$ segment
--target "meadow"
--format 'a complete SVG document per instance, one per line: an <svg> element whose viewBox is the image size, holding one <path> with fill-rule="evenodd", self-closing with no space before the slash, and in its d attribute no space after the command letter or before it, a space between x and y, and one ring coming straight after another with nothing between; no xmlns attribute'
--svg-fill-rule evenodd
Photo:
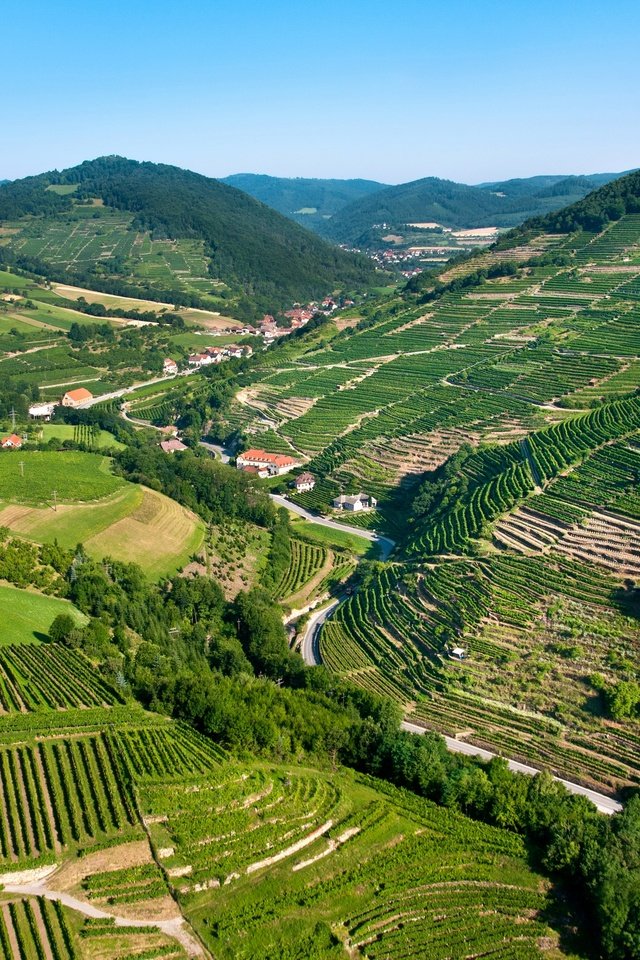
<svg viewBox="0 0 640 960"><path fill-rule="evenodd" d="M0 646L19 643L34 643L46 637L50 626L55 617L61 614L70 614L80 625L87 619L67 601L43 595L34 591L27 591L8 586L0 585L0 621L3 625L0 629Z"/></svg>
<svg viewBox="0 0 640 960"><path fill-rule="evenodd" d="M0 501L28 504L36 506L46 504L52 508L54 504L54 490L57 503L97 501L112 494L123 485L123 481L112 474L109 459L100 455L75 451L60 452L54 451L2 451L0 458Z"/></svg>

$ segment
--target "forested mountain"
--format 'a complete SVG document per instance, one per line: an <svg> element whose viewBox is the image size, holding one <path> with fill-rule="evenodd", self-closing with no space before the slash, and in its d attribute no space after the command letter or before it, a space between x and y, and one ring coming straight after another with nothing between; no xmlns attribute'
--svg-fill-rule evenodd
<svg viewBox="0 0 640 960"><path fill-rule="evenodd" d="M370 282L375 271L369 263L332 247L245 193L219 181L172 166L135 161L113 156L100 158L63 171L53 171L7 184L0 190L0 221L24 228L12 236L10 247L25 259L34 255L60 279L92 283L107 271L111 279L134 280L140 288L153 288L155 262L138 271L136 261L145 247L145 239L164 241L190 241L190 248L181 247L177 253L201 256L195 278L207 287L220 280L232 291L264 300L264 307L320 296L338 288ZM80 223L88 235L81 251L67 258L60 234L73 233ZM97 242L107 229L115 231L110 243ZM58 235L56 245L49 243L51 230Z"/></svg>
<svg viewBox="0 0 640 960"><path fill-rule="evenodd" d="M312 229L322 220L332 216L349 203L385 188L386 184L364 179L348 179L290 178L244 173L223 178L222 182L242 190L286 216Z"/></svg>
<svg viewBox="0 0 640 960"><path fill-rule="evenodd" d="M617 173L597 173L586 175L540 175L527 178L517 178L501 181L477 184L480 188L491 192L502 193L509 197L521 197L528 196L541 198L547 196L560 196L564 197L592 191L624 174Z"/></svg>
<svg viewBox="0 0 640 960"><path fill-rule="evenodd" d="M617 174L597 174L589 177L543 176L472 186L431 177L388 188L349 204L319 226L321 233L337 242L366 246L371 239L374 226L383 223L394 229L407 223L436 222L448 228L467 228L488 226L515 227L529 216L548 213L580 199Z"/></svg>

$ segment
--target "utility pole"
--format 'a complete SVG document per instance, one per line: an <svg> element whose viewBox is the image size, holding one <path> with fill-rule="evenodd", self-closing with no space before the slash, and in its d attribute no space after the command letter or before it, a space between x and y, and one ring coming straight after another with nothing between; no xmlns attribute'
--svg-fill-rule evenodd
<svg viewBox="0 0 640 960"><path fill-rule="evenodd" d="M53 499L53 508L54 512L57 512L57 491L55 488L52 493Z"/></svg>
<svg viewBox="0 0 640 960"><path fill-rule="evenodd" d="M12 432L15 433L16 425L16 413L15 408L12 408L10 415L11 416L12 428Z"/></svg>
<svg viewBox="0 0 640 960"><path fill-rule="evenodd" d="M24 475L24 461L20 461L19 464L21 475L22 478Z"/></svg>

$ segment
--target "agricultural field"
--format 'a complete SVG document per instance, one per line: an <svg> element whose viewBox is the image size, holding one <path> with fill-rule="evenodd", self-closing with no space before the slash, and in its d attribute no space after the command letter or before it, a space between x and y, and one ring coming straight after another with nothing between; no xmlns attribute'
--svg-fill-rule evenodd
<svg viewBox="0 0 640 960"><path fill-rule="evenodd" d="M139 564L151 579L169 576L181 569L201 547L204 537L204 524L193 513L162 494L144 487L119 480L116 492L97 501L60 503L55 510L50 506L32 506L18 502L0 504L0 526L4 526L21 536L39 543L49 543L55 540L64 548L71 549L82 542L89 555L99 558L109 557ZM70 454L56 453L55 457L66 457Z"/></svg>
<svg viewBox="0 0 640 960"><path fill-rule="evenodd" d="M463 821L425 802L352 774L272 767L247 768L241 780L223 767L194 791L183 784L169 793L161 785L142 789L142 803L156 846L174 851L163 862L179 891L189 917L214 957L266 957L294 955L333 957L354 956L397 958L409 956L449 957L459 935L465 937L465 954L477 954L500 938L497 956L540 957L543 939L548 949L558 951L558 935L542 920L549 897L548 885L527 866L523 846L515 835Z"/></svg>
<svg viewBox="0 0 640 960"><path fill-rule="evenodd" d="M9 502L37 506L53 506L53 492L56 491L56 502L61 504L81 502L98 501L113 494L123 487L124 482L112 474L109 459L95 454L73 451L66 452L48 451L2 451L0 458L0 502Z"/></svg>
<svg viewBox="0 0 640 960"><path fill-rule="evenodd" d="M55 267L83 274L107 260L116 258L127 265L127 271L132 283L167 291L193 293L210 300L213 311L220 304L224 306L225 302L219 293L227 288L209 276L204 241L184 239L172 240L154 240L148 232L131 229L133 215L101 207L80 207L75 207L71 229L66 221L49 219L5 225L11 230L15 227L19 231L11 234L10 245L19 255L44 259Z"/></svg>

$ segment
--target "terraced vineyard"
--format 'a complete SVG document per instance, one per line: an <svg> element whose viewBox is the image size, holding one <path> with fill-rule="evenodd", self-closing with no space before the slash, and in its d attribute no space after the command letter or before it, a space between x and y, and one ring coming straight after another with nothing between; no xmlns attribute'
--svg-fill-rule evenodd
<svg viewBox="0 0 640 960"><path fill-rule="evenodd" d="M294 941L301 955L331 957L352 956L398 958L409 956L450 957L464 939L464 956L476 955L486 949L501 957L538 958L542 939L551 946L557 937L542 920L547 893L524 863L520 840L503 832L473 825L390 788L380 791L376 782L339 775L328 780L314 772L312 781L272 769L259 771L240 788L228 781L209 785L204 792L180 795L177 806L184 810L184 821L197 824L186 836L180 820L169 817L167 827L181 854L194 870L181 882L193 923L217 958L286 956ZM253 830L248 824L262 809L269 818ZM148 799L154 810L167 809L156 794ZM208 808L216 816L205 825L198 826ZM252 790L250 805L242 799ZM209 835L198 842L204 828Z"/></svg>
<svg viewBox="0 0 640 960"><path fill-rule="evenodd" d="M332 564L333 555L329 556L328 550L324 547L307 543L292 537L291 544L291 558L288 568L275 588L275 595L284 600L300 592L321 572L325 569L329 569Z"/></svg>
<svg viewBox="0 0 640 960"><path fill-rule="evenodd" d="M314 491L295 497L306 508L326 512L337 493L364 491L378 498L378 512L339 519L388 532L398 543L390 568L376 570L365 588L344 603L322 629L320 651L326 665L369 689L392 696L417 720L611 789L640 781L640 722L634 711L621 722L609 713L606 692L639 681L636 584L640 575L640 337L640 216L631 213L601 232L518 236L515 248L490 249L442 274L443 283L510 260L517 271L473 286L454 285L429 298L394 295L370 308L361 324L306 352L303 346L279 368L272 354L245 390L253 407L238 407L242 424L252 426L256 406L268 409L274 431L308 458L304 466L317 476ZM455 455L462 465L449 477L445 465ZM413 502L423 482L423 505L414 510ZM461 662L449 656L455 646L466 652Z"/></svg>

